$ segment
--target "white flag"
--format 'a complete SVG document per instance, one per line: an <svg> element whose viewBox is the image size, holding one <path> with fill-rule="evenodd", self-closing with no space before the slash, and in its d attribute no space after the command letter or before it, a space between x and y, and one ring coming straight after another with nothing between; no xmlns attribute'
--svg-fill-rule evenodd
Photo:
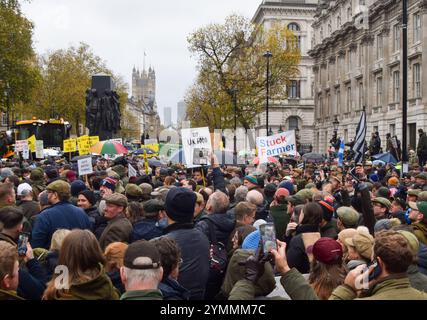
<svg viewBox="0 0 427 320"><path fill-rule="evenodd" d="M128 174L129 178L132 177L136 177L138 176L137 171L131 164L128 164Z"/></svg>

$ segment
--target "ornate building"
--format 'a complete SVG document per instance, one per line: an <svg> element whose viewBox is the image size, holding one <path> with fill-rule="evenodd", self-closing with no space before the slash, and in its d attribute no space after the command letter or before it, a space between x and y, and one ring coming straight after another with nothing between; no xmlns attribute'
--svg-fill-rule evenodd
<svg viewBox="0 0 427 320"><path fill-rule="evenodd" d="M158 114L156 99L156 74L154 68L149 67L148 72L145 69L141 72L134 67L132 71L132 96L129 100L129 110L133 110L134 116L138 117L141 128L140 132L146 136L148 134L149 138L153 139L158 138L160 131L160 118ZM137 112L134 110L140 110Z"/></svg>
<svg viewBox="0 0 427 320"><path fill-rule="evenodd" d="M338 136L344 138L346 143L354 139L361 111L366 107L367 117L367 138L368 142L373 131L379 131L382 142L382 146L385 151L385 137L387 133L396 134L401 141L402 133L402 0L342 0L330 1L322 0L318 8L313 26L315 33L313 40L313 48L309 54L314 58L315 90L315 147L318 152L325 153L333 134L332 124L336 118L339 123ZM422 66L427 64L427 35L422 26L427 26L427 0L408 0L408 144L411 149L415 148L418 136L416 131L427 126L427 89L422 87L422 83L427 83L427 72L422 72Z"/></svg>
<svg viewBox="0 0 427 320"><path fill-rule="evenodd" d="M252 20L255 23L263 25L267 28L271 27L273 23L282 23L295 33L298 38L301 51L301 61L299 67L300 75L292 81L291 85L287 88L288 96L285 101L273 102L269 109L269 122L273 133L277 133L280 129L284 131L289 130L299 129L300 143L308 145L313 144L314 101L312 90L314 78L312 71L313 61L308 52L311 48L312 38L313 34L312 25L316 11L318 0L263 0ZM265 112L259 117L256 127L257 135L266 135L265 129L266 115Z"/></svg>

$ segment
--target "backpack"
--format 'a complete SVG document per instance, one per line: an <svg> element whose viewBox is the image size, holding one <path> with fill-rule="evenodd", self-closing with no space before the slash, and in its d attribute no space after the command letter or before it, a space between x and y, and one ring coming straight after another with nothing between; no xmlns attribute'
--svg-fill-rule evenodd
<svg viewBox="0 0 427 320"><path fill-rule="evenodd" d="M227 250L224 244L217 241L214 224L209 218L204 218L209 228L209 239L210 243L209 258L209 274L205 294L205 299L210 300L214 299L220 290L222 283L223 282L228 264L228 257Z"/></svg>

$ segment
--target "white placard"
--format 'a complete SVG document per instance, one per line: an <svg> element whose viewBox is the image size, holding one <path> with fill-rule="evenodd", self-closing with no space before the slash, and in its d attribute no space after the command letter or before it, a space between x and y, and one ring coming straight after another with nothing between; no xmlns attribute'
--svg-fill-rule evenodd
<svg viewBox="0 0 427 320"><path fill-rule="evenodd" d="M15 143L15 151L18 152L23 152L26 145L27 149L28 149L28 141L26 140L17 140Z"/></svg>
<svg viewBox="0 0 427 320"><path fill-rule="evenodd" d="M123 145L123 139L121 138L117 138L113 139L110 139L111 142L115 142L119 143Z"/></svg>
<svg viewBox="0 0 427 320"><path fill-rule="evenodd" d="M39 159L43 159L44 157L44 145L43 140L36 140L36 158Z"/></svg>
<svg viewBox="0 0 427 320"><path fill-rule="evenodd" d="M130 164L128 164L128 174L129 178L133 177L137 177L138 175L137 170Z"/></svg>
<svg viewBox="0 0 427 320"><path fill-rule="evenodd" d="M195 128L183 129L181 130L182 140L183 149L187 168L191 168L198 167L206 165L210 165L210 156L209 156L212 152L211 136L208 126L203 128Z"/></svg>
<svg viewBox="0 0 427 320"><path fill-rule="evenodd" d="M296 140L295 135L295 131L287 131L276 135L265 137L261 137L257 138L257 143L258 153L260 164L268 163L268 157L279 156L283 154L296 156L297 154Z"/></svg>
<svg viewBox="0 0 427 320"><path fill-rule="evenodd" d="M78 171L80 176L88 175L93 173L92 159L89 155L89 157L82 158L78 160Z"/></svg>

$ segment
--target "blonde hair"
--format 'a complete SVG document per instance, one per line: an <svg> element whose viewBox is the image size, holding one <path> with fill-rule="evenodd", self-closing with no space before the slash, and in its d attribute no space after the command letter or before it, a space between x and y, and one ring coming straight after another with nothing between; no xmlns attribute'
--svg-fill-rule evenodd
<svg viewBox="0 0 427 320"><path fill-rule="evenodd" d="M66 229L60 229L56 231L55 231L52 236L50 248L50 251L60 251L63 242L65 238L71 231Z"/></svg>
<svg viewBox="0 0 427 320"><path fill-rule="evenodd" d="M112 243L106 247L104 254L106 261L105 266L106 272L110 272L115 271L121 268L124 264L124 261L123 263L125 253L128 247L128 245L124 243L118 242L114 242L116 243Z"/></svg>
<svg viewBox="0 0 427 320"><path fill-rule="evenodd" d="M16 247L9 243L4 241L0 241L0 281L2 281L5 276L8 275L12 275L13 273L16 261L18 261L18 254L16 248Z"/></svg>

